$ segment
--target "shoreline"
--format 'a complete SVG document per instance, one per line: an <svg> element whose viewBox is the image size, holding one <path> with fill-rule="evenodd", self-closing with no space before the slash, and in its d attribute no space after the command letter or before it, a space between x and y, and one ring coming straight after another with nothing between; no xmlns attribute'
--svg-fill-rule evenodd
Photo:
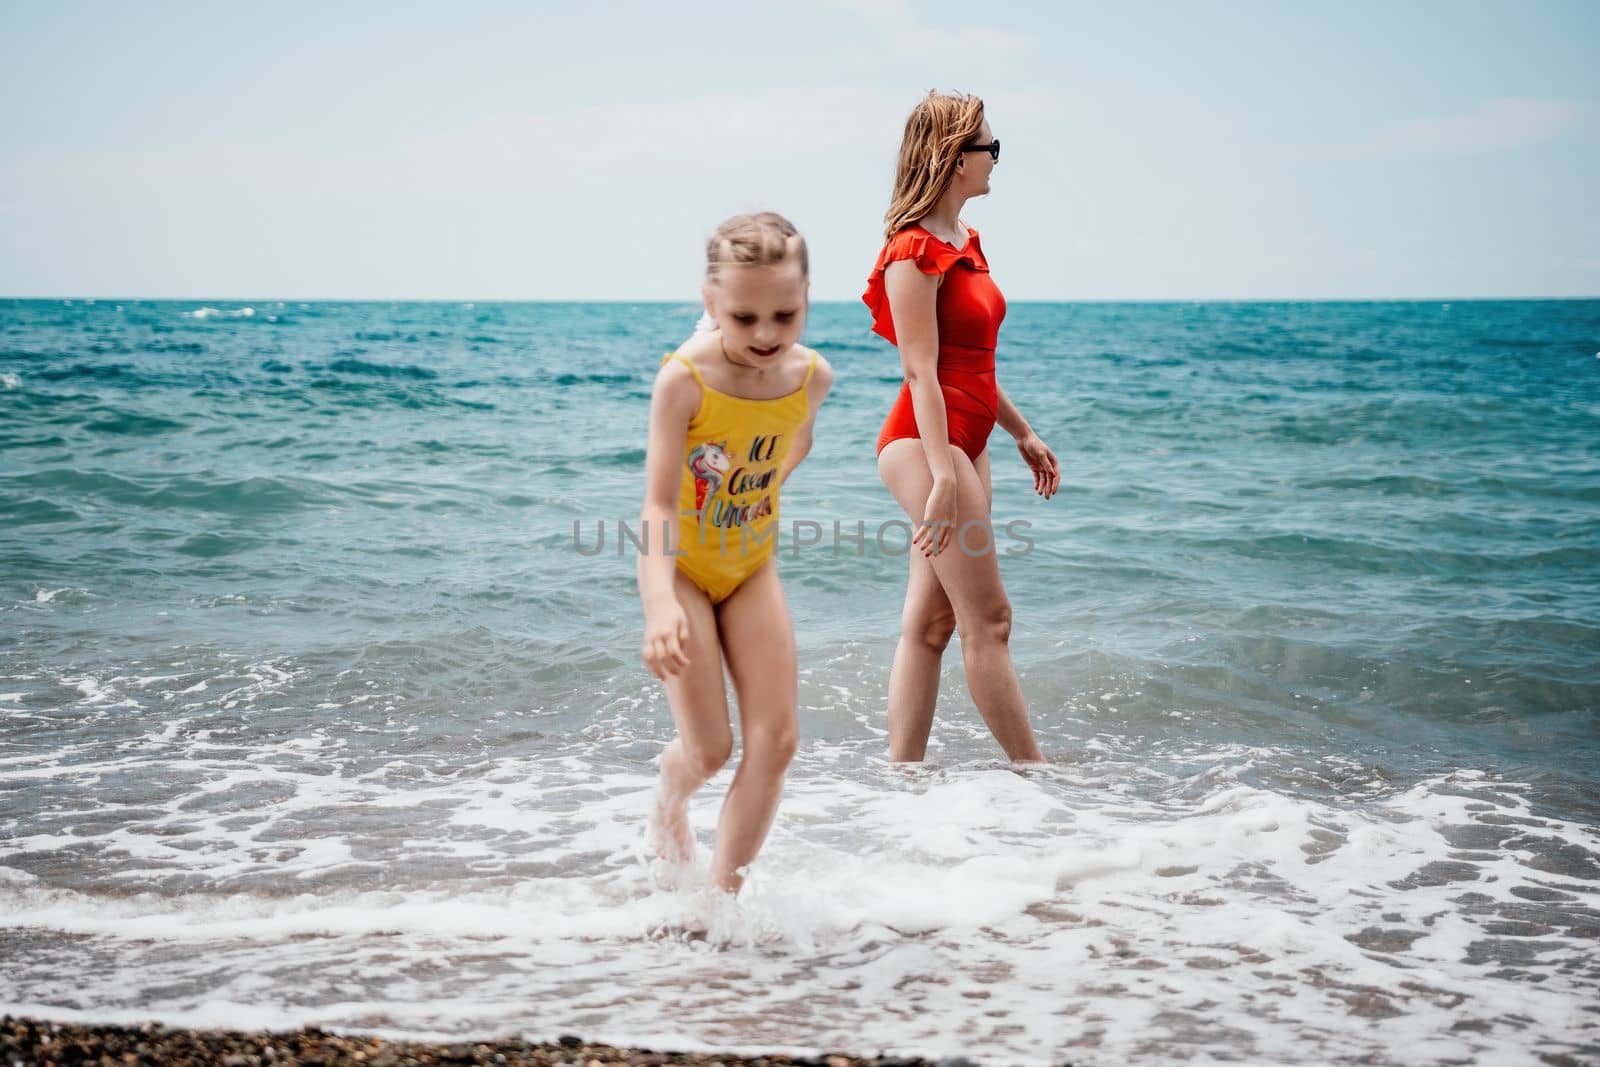
<svg viewBox="0 0 1600 1067"><path fill-rule="evenodd" d="M27 1016L0 1016L0 1063L68 1067L80 1064L153 1065L181 1067L418 1067L435 1064L536 1065L540 1067L665 1067L669 1065L720 1065L724 1067L978 1067L966 1057L931 1058L883 1053L871 1056L832 1052L812 1055L780 1053L762 1055L624 1048L565 1035L552 1042L530 1042L512 1036L486 1040L434 1041L385 1038L359 1032L335 1033L313 1026L283 1031L170 1027L154 1021L135 1025L67 1023Z"/></svg>

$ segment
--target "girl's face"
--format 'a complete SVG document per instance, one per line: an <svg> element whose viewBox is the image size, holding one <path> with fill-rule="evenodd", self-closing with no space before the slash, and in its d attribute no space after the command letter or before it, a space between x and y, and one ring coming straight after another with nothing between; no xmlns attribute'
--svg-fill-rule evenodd
<svg viewBox="0 0 1600 1067"><path fill-rule="evenodd" d="M990 176L997 163L988 151L966 151L961 154L957 172L957 181L966 196L979 196L990 192ZM981 123L979 132L972 143L989 144L995 139L986 117Z"/></svg>
<svg viewBox="0 0 1600 1067"><path fill-rule="evenodd" d="M706 281L702 291L705 305L721 332L724 350L734 361L760 366L771 361L798 341L803 331L808 302L809 280L794 259L768 265L726 265L721 267L715 279Z"/></svg>

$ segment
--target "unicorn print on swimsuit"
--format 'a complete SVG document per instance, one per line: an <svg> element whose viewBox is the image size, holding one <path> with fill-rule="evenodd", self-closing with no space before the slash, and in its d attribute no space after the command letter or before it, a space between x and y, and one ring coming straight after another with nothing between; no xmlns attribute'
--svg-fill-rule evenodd
<svg viewBox="0 0 1600 1067"><path fill-rule="evenodd" d="M695 507L702 517L702 527L704 523L706 497L716 493L731 465L726 442L707 441L697 446L688 455L687 464L695 479Z"/></svg>

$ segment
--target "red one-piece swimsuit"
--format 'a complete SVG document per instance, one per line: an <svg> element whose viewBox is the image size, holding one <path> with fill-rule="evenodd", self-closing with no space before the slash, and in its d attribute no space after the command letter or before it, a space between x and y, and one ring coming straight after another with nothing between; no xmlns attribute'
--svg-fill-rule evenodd
<svg viewBox="0 0 1600 1067"><path fill-rule="evenodd" d="M944 275L936 300L938 343L936 375L944 399L949 440L975 461L984 450L998 415L995 357L998 330L1006 310L1005 299L991 277L976 230L966 226L967 242L959 249L915 224L896 233L885 245L871 273L863 299L873 314L872 330L893 344L898 344L884 282L884 270L895 260L912 259L922 273ZM921 437L915 419L909 383L905 381L876 441L879 453L891 440Z"/></svg>

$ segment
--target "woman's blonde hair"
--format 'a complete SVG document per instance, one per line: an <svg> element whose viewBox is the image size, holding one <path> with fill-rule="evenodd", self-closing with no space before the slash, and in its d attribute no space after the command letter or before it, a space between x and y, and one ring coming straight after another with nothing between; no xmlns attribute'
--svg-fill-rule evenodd
<svg viewBox="0 0 1600 1067"><path fill-rule="evenodd" d="M982 126L984 105L980 98L966 94L931 91L913 110L907 120L899 153L891 202L885 217L887 238L927 215L952 184L962 148L977 138Z"/></svg>
<svg viewBox="0 0 1600 1067"><path fill-rule="evenodd" d="M706 269L708 279L715 281L721 268L727 265L773 265L797 258L803 276L808 274L808 253L804 239L787 219L773 211L733 216L719 225L709 238L706 253Z"/></svg>

